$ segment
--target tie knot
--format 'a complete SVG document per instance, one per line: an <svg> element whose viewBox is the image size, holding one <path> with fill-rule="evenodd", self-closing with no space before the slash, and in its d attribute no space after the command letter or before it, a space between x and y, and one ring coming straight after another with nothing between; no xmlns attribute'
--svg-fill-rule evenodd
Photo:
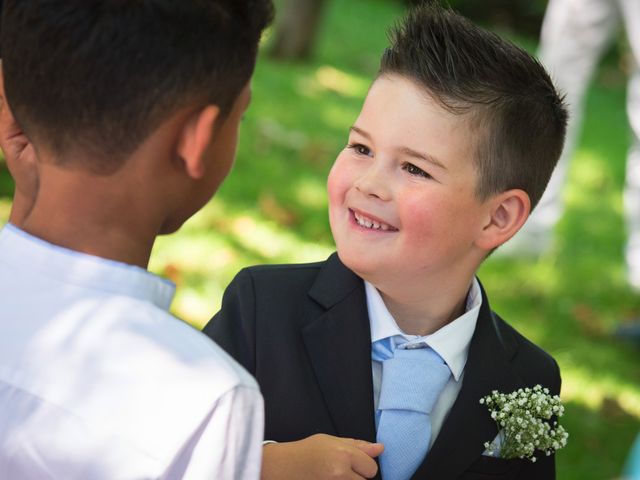
<svg viewBox="0 0 640 480"><path fill-rule="evenodd" d="M432 410L435 403L450 377L451 373L449 368L435 351L429 347L418 349L391 349L391 342L372 347L373 356L374 360L377 353L382 353L381 358L383 368L379 404L378 409L407 410L429 414Z"/></svg>
<svg viewBox="0 0 640 480"><path fill-rule="evenodd" d="M372 359L376 361L382 362L394 357L394 348L392 342L392 337L388 337L383 339L375 341L372 345Z"/></svg>

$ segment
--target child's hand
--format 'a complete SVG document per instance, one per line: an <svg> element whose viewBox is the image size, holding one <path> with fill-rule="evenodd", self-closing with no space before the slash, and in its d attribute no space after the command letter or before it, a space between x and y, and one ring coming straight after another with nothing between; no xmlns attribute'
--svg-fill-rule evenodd
<svg viewBox="0 0 640 480"><path fill-rule="evenodd" d="M2 75L0 75L0 147L3 151L7 165L16 185L12 208L9 220L14 224L19 226L32 208L38 191L38 175L35 151L31 143L16 122L4 97L4 86L2 82Z"/></svg>
<svg viewBox="0 0 640 480"><path fill-rule="evenodd" d="M381 444L321 434L317 434L299 441L293 442L266 444L263 449L263 455L262 480L296 479L301 478L313 480L328 479L357 479L372 478L376 475L378 468L374 458L380 455L384 448Z"/></svg>

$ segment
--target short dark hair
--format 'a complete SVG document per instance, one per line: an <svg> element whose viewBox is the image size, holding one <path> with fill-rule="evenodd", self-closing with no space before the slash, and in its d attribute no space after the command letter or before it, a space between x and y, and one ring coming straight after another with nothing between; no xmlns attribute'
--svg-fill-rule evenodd
<svg viewBox="0 0 640 480"><path fill-rule="evenodd" d="M543 193L563 148L568 114L562 97L558 93L543 66L524 50L492 33L477 26L449 9L430 3L413 8L404 20L390 32L391 45L382 56L379 75L398 74L412 80L449 111L458 114L470 114L472 129L478 134L474 141L476 168L480 176L475 193L483 200L494 194L514 188L522 189L529 195L533 209Z"/></svg>
<svg viewBox="0 0 640 480"><path fill-rule="evenodd" d="M185 106L210 103L218 105L223 115L228 113L253 72L261 33L273 18L272 0L5 0L1 38L7 99L18 122L33 142L50 148L63 163L65 153L76 149L92 154L89 168L97 173L115 172L136 147L172 113Z"/></svg>

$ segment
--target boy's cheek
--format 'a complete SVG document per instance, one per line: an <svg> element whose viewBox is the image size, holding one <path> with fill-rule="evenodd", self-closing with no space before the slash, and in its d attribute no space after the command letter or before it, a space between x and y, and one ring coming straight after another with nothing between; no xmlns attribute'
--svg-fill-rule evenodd
<svg viewBox="0 0 640 480"><path fill-rule="evenodd" d="M330 172L327 181L327 188L330 205L334 205L342 203L342 198L348 188L347 185L348 181L343 168L336 162Z"/></svg>
<svg viewBox="0 0 640 480"><path fill-rule="evenodd" d="M338 156L331 169L328 176L328 187L334 191L339 190L345 192L353 186L359 176L362 175L366 168L366 164L361 161L349 157L347 153L343 152Z"/></svg>

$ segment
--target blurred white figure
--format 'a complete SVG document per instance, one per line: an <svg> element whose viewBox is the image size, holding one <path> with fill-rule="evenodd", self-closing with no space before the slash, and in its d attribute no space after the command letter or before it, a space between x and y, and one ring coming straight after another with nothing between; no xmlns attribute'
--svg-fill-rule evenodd
<svg viewBox="0 0 640 480"><path fill-rule="evenodd" d="M632 53L632 69L627 92L627 112L633 135L632 145L628 155L624 196L626 216L629 234L626 257L630 283L640 289L640 62L640 0L550 0L546 11L542 29L539 55L558 87L565 92L571 115L564 152L540 202L522 231L515 239L512 249L521 253L540 253L549 246L555 225L563 213L562 192L569 164L579 133L585 91L601 58L613 40L618 29L623 26L628 37Z"/></svg>

